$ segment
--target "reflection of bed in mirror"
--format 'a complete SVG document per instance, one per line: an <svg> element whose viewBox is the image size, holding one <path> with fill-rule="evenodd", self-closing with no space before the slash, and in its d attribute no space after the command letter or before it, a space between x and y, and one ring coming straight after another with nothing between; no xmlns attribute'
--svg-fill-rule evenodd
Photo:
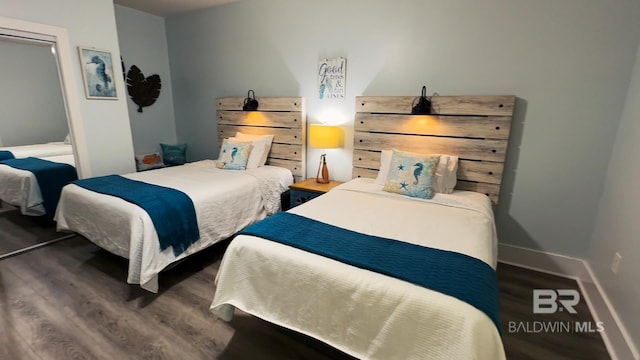
<svg viewBox="0 0 640 360"><path fill-rule="evenodd" d="M55 209L59 195L61 188L55 189L41 188L39 182L47 182L47 177L39 178L31 171L14 167L0 161L0 201L4 202L18 208L22 214L33 216L41 216L49 213L51 219L55 213L52 209ZM35 159L50 162L51 166L60 167L63 172L70 172L68 165L72 167L75 165L74 158L72 154L41 157ZM56 201L56 204L44 204L44 198L52 201ZM43 191L57 191L57 194L43 194ZM28 158L14 159L18 161L27 160L33 160Z"/></svg>
<svg viewBox="0 0 640 360"><path fill-rule="evenodd" d="M62 142L49 142L49 143L25 145L6 147L0 147L0 160L12 158L41 157L46 157L64 155L73 155L73 150L72 145Z"/></svg>

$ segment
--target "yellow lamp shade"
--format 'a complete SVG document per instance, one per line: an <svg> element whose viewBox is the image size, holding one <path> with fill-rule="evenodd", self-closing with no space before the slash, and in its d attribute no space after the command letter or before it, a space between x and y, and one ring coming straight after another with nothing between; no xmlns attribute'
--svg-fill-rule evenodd
<svg viewBox="0 0 640 360"><path fill-rule="evenodd" d="M336 126L325 125L315 124L310 124L309 141L309 146L313 148L320 148L324 149L335 148L339 148L341 144L341 131L340 127Z"/></svg>

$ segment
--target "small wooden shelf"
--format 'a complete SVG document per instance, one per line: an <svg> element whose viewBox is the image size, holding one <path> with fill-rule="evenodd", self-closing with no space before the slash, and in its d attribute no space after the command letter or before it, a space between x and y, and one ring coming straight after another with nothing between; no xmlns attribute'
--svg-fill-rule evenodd
<svg viewBox="0 0 640 360"><path fill-rule="evenodd" d="M317 183L315 178L311 178L295 183L288 188L295 189L318 193L325 193L335 187L343 183L343 182L332 180L327 184Z"/></svg>

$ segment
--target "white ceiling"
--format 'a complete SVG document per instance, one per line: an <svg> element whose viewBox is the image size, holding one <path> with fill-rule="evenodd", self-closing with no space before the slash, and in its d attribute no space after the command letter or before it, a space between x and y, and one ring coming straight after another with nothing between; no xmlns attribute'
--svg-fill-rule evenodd
<svg viewBox="0 0 640 360"><path fill-rule="evenodd" d="M114 3L120 5L160 16L164 17L182 13L224 4L239 0L114 0Z"/></svg>

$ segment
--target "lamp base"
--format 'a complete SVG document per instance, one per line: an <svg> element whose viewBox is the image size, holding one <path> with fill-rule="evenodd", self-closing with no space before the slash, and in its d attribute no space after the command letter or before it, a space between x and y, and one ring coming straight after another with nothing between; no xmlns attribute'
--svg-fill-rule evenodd
<svg viewBox="0 0 640 360"><path fill-rule="evenodd" d="M327 184L330 182L329 177L328 169L326 163L326 154L321 154L320 159L319 166L316 178L316 182L319 183L323 184Z"/></svg>

